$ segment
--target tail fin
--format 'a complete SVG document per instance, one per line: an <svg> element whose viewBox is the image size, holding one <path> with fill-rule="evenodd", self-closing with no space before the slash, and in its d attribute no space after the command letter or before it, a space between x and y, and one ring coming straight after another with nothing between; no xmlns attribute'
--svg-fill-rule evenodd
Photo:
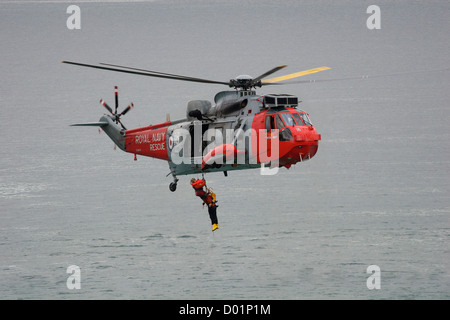
<svg viewBox="0 0 450 320"><path fill-rule="evenodd" d="M126 130L122 128L117 124L115 122L109 115L103 115L98 122L83 123L73 124L70 126L88 126L101 127L102 129L111 139L121 150L125 151L125 136Z"/></svg>

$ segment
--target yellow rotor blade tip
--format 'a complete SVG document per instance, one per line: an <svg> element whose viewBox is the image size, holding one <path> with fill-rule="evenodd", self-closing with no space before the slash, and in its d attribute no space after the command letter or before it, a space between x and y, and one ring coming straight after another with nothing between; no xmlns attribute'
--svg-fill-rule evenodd
<svg viewBox="0 0 450 320"><path fill-rule="evenodd" d="M311 74L330 69L332 69L328 67L324 66L320 67L294 73L283 76L273 78L264 80L263 79L262 83L271 83L283 81L303 76Z"/></svg>

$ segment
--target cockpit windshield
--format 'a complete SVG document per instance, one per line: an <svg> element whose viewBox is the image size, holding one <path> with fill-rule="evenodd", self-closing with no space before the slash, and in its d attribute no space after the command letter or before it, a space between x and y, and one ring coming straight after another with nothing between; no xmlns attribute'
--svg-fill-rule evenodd
<svg viewBox="0 0 450 320"><path fill-rule="evenodd" d="M299 114L298 113L294 113L296 114L293 114L293 116L295 119L298 125L304 125L303 121L301 119Z"/></svg>
<svg viewBox="0 0 450 320"><path fill-rule="evenodd" d="M312 123L309 118L307 114L305 113L301 113L300 116L305 124L307 125L311 125L312 127Z"/></svg>
<svg viewBox="0 0 450 320"><path fill-rule="evenodd" d="M266 121L265 126L267 131L270 132L273 130L277 129L284 132L284 128L293 126L297 125L301 126L308 125L312 125L312 124L306 112L298 113L299 112L291 113L280 113L273 114L268 114L266 117Z"/></svg>
<svg viewBox="0 0 450 320"><path fill-rule="evenodd" d="M307 114L306 113L302 113L298 114L298 113L293 114L293 115L298 125L312 125L312 124Z"/></svg>
<svg viewBox="0 0 450 320"><path fill-rule="evenodd" d="M291 114L289 113L281 113L281 115L283 119L286 126L291 126L295 125L294 119L293 118Z"/></svg>
<svg viewBox="0 0 450 320"><path fill-rule="evenodd" d="M277 128L280 130L285 127L285 126L279 114L276 115L276 120Z"/></svg>

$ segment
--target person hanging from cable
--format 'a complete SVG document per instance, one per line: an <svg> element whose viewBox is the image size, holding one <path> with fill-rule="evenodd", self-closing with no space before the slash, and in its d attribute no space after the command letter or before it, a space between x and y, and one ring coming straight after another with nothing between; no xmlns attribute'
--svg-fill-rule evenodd
<svg viewBox="0 0 450 320"><path fill-rule="evenodd" d="M208 210L212 225L212 231L219 229L217 215L217 207L216 195L206 185L206 181L203 179L198 179L192 178L190 182L195 191L195 195L199 197L203 200L203 205L208 205ZM204 186L206 190L202 190Z"/></svg>

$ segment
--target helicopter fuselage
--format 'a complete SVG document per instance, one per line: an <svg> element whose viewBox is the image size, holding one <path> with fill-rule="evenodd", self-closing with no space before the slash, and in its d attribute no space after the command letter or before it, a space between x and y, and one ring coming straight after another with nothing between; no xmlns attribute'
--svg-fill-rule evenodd
<svg viewBox="0 0 450 320"><path fill-rule="evenodd" d="M317 152L320 136L310 121L307 113L298 109L298 98L290 95L256 95L255 91L242 90L240 91L223 91L216 94L214 107L209 101L199 100L189 102L186 119L165 122L158 124L129 130L125 130L115 125L119 132L118 146L123 150L131 154L146 156L168 161L171 174L175 177L179 175L258 168L264 165L271 167L290 167L296 163L311 159ZM105 121L104 117L111 117L105 114L100 121ZM110 129L108 125L102 129Z"/></svg>

